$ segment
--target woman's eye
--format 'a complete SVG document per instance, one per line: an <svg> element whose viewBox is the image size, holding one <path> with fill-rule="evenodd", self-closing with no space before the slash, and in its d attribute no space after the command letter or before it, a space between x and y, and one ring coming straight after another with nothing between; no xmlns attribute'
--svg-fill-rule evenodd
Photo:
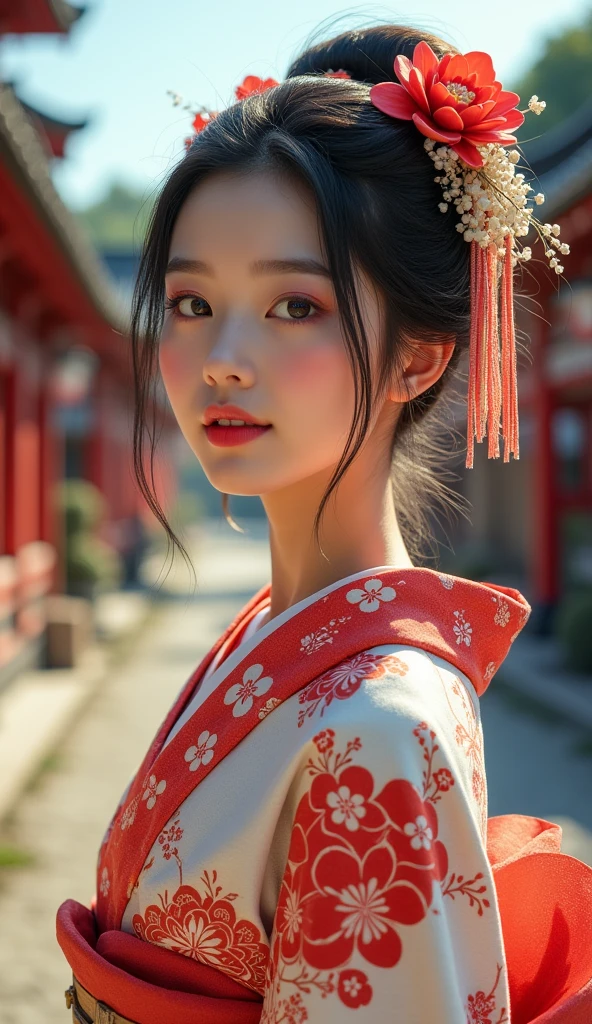
<svg viewBox="0 0 592 1024"><path fill-rule="evenodd" d="M186 317L207 315L210 308L208 303L202 298L194 296L181 297L178 307L180 314Z"/></svg>
<svg viewBox="0 0 592 1024"><path fill-rule="evenodd" d="M190 295L178 296L167 301L167 308L173 309L176 315L188 318L194 318L210 314L211 312L209 305L203 298Z"/></svg>
<svg viewBox="0 0 592 1024"><path fill-rule="evenodd" d="M290 297L279 302L272 308L276 310L284 311L276 314L279 319L302 320L311 319L311 312L313 317L317 314L318 309L312 301L302 297Z"/></svg>

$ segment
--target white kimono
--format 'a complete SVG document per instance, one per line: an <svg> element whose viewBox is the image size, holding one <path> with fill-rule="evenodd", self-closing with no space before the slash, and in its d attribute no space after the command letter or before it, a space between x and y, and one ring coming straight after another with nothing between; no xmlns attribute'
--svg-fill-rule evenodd
<svg viewBox="0 0 592 1024"><path fill-rule="evenodd" d="M508 979L500 917L487 849L487 796L479 699L530 612L518 591L442 575L430 570L381 567L338 581L257 629L269 606L269 585L248 603L186 686L114 816L99 856L96 916L100 928L115 927L223 972L263 997L261 1024L340 1024L350 1018L369 1024L392 1020L413 1024L501 1024L510 1020Z"/></svg>

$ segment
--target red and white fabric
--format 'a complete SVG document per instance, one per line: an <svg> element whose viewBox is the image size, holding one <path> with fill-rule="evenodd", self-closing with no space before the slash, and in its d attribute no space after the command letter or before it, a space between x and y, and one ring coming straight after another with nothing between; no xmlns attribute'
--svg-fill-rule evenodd
<svg viewBox="0 0 592 1024"><path fill-rule="evenodd" d="M91 909L67 900L58 913L58 938L78 979L92 994L139 1024L241 1024L338 1024L350 1018L371 1024L395 1016L409 1024L435 1020L442 1024L580 1024L592 1019L592 869L560 852L560 827L522 814L489 818L479 701L531 611L519 591L418 568L400 570L383 565L342 579L267 622L269 584L251 599L205 657L177 699L115 813L99 853L96 901Z"/></svg>

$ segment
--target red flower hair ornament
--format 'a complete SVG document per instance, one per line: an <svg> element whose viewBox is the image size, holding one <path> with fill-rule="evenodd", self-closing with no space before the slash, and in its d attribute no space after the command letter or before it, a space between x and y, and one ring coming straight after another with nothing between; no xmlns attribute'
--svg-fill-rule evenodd
<svg viewBox="0 0 592 1024"><path fill-rule="evenodd" d="M477 146L487 143L509 144L518 141L509 133L524 122L524 113L514 109L520 98L515 92L504 92L496 78L491 58L486 52L473 51L461 56L448 54L439 60L427 43L422 40L414 49L413 60L401 55L395 57L394 68L400 83L383 82L373 86L370 91L371 102L384 113L399 119L412 120L420 132L429 138L445 143L470 167L483 167L483 158Z"/></svg>
<svg viewBox="0 0 592 1024"><path fill-rule="evenodd" d="M470 325L466 468L473 467L474 439L481 442L488 433L488 458L500 457L500 424L504 446L504 463L519 456L517 376L513 292L513 271L518 262L531 259L531 248L518 246L515 241L534 227L545 248L545 255L558 276L564 271L558 256L569 253L569 246L559 240L560 225L538 222L527 203L543 204L544 194L527 197L532 188L516 170L520 155L517 149L506 152L505 147L518 141L511 132L522 125L526 112L541 113L547 105L534 95L523 112L515 108L521 97L504 89L496 79L491 57L486 52L472 51L466 54L445 54L440 60L424 40L415 45L412 59L398 54L393 67L399 82L380 82L369 89L370 102L382 113L397 120L412 121L424 138L424 148L438 173L434 179L444 192L438 209L445 215L453 204L459 217L455 227L471 245L470 266ZM248 75L234 93L239 101L280 84L274 79ZM217 115L203 109L195 114L194 131L199 134ZM325 71L325 77L350 79L348 71ZM188 148L194 139L186 139Z"/></svg>
<svg viewBox="0 0 592 1024"><path fill-rule="evenodd" d="M531 248L518 248L515 241L534 227L545 246L545 253L557 274L564 272L557 256L569 253L569 246L559 241L560 226L539 223L528 205L531 188L515 170L520 157L518 150L507 152L503 148L517 141L512 131L521 126L528 110L540 115L547 104L532 96L525 111L515 109L521 97L504 89L496 79L491 56L480 51L438 57L424 40L415 45L412 59L402 55L396 57L393 66L399 82L381 82L370 88L370 100L380 111L398 120L410 120L425 137L424 147L439 174L434 178L444 191L439 210L445 215L453 204L459 216L456 228L471 245L471 297L466 468L472 468L475 436L480 443L488 432L488 457L498 458L500 421L504 446L504 461L519 457L517 377L513 292L513 270L518 261L531 259ZM543 193L533 196L537 206L544 202Z"/></svg>

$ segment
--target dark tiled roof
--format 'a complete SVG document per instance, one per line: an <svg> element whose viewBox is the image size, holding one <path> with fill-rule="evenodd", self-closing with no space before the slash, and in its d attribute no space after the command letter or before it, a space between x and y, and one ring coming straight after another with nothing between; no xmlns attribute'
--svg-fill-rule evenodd
<svg viewBox="0 0 592 1024"><path fill-rule="evenodd" d="M13 80L3 83L15 93L17 99L27 116L32 120L35 127L47 141L50 153L54 156L63 157L65 143L71 133L85 129L90 124L88 120L73 121L50 116L22 99L18 94L18 90Z"/></svg>
<svg viewBox="0 0 592 1024"><path fill-rule="evenodd" d="M98 255L71 212L64 206L51 180L46 153L34 127L11 88L0 82L0 159L11 166L11 172L29 196L61 248L90 301L104 318L119 331L126 331L125 313L117 299Z"/></svg>
<svg viewBox="0 0 592 1024"><path fill-rule="evenodd" d="M45 129L50 132L54 131L62 133L66 135L74 131L82 130L88 126L88 120L74 121L69 121L59 118L52 117L49 115L28 104L21 99L18 99L25 112L35 118L39 119Z"/></svg>
<svg viewBox="0 0 592 1024"><path fill-rule="evenodd" d="M47 0L48 5L51 9L58 24L63 31L67 32L75 22L77 22L85 12L85 8L74 7L65 0Z"/></svg>
<svg viewBox="0 0 592 1024"><path fill-rule="evenodd" d="M26 0L0 0L0 32L8 34L53 33L68 34L73 25L85 14L85 7L76 7L65 0Z"/></svg>

